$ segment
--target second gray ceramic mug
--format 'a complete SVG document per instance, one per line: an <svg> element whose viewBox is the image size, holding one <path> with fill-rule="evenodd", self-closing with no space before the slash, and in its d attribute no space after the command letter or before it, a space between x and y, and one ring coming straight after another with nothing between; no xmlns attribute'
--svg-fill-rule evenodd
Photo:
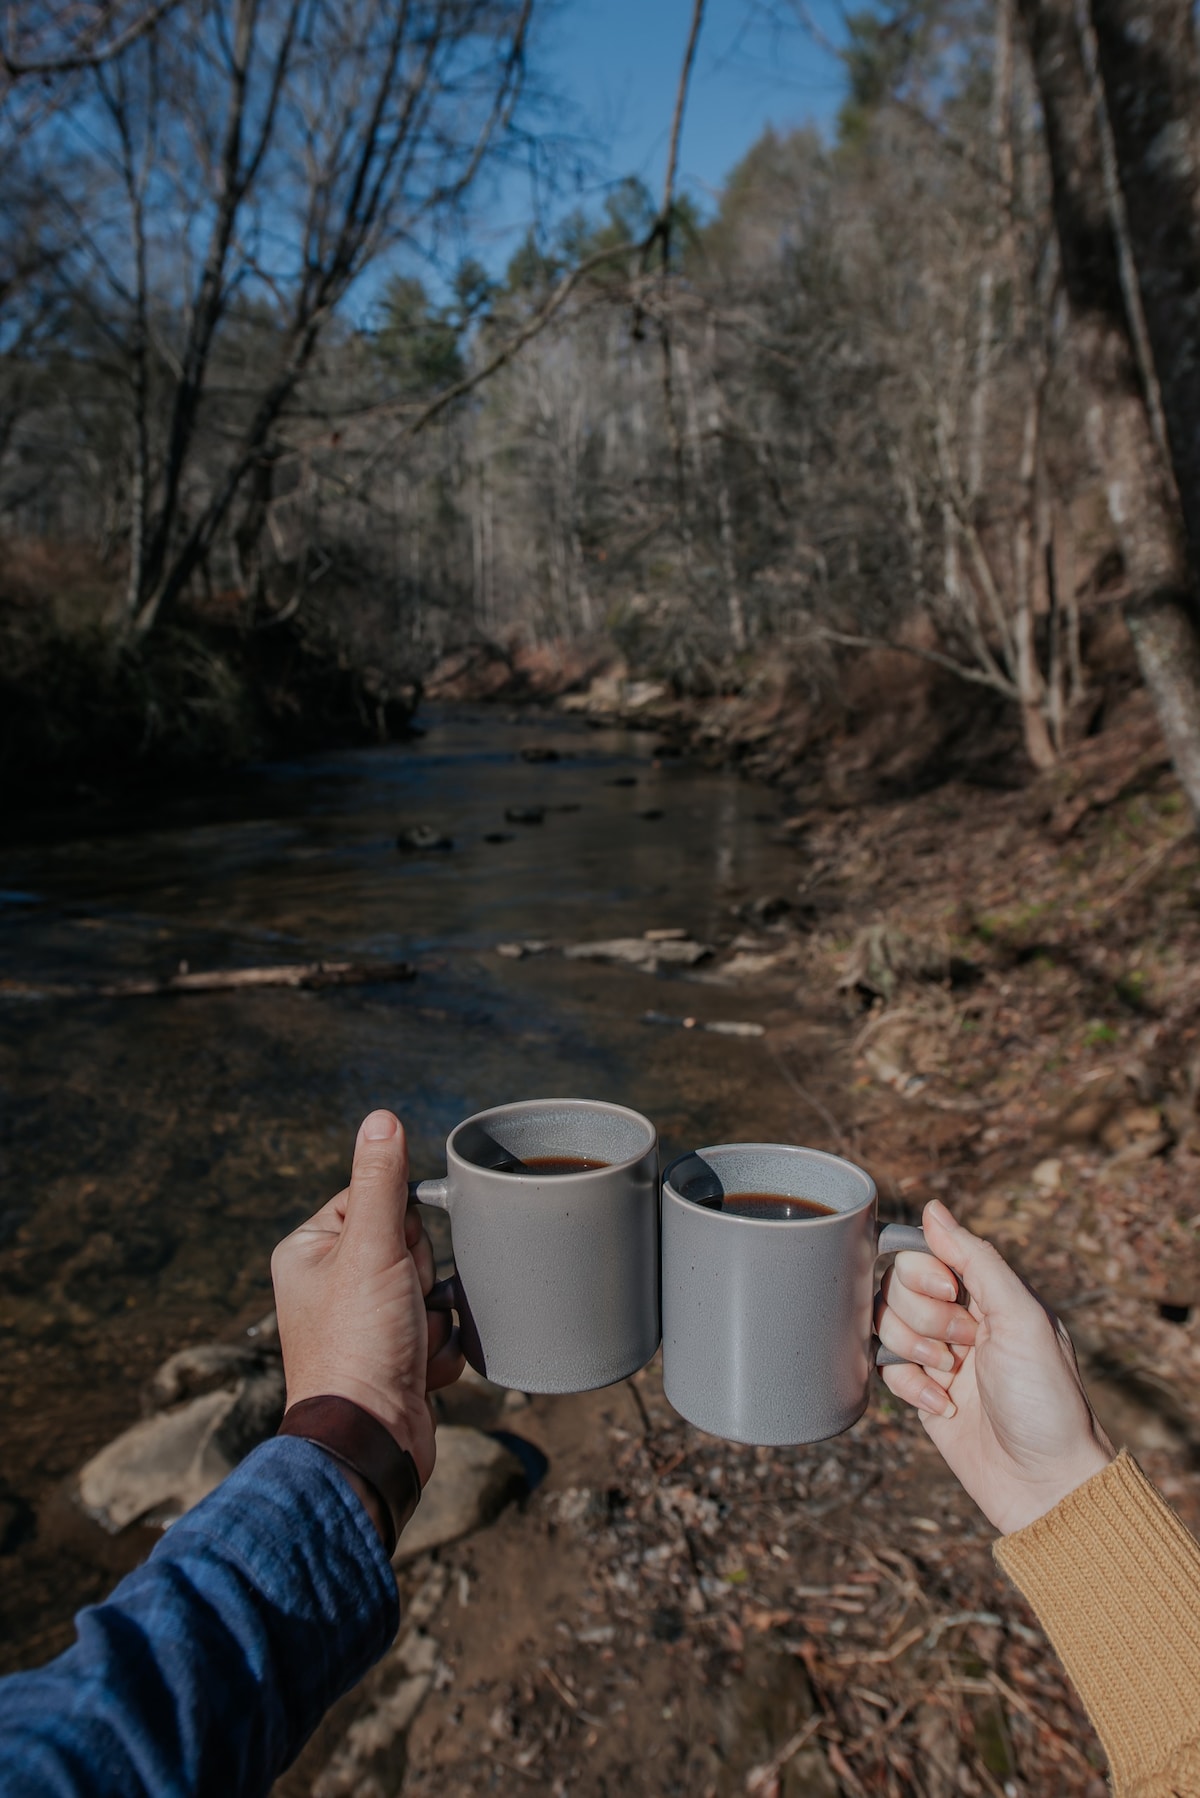
<svg viewBox="0 0 1200 1798"><path fill-rule="evenodd" d="M636 1372L652 1358L660 1341L658 1156L656 1128L642 1115L618 1105L579 1099L540 1099L494 1107L462 1122L448 1135L446 1178L422 1181L410 1189L412 1197L449 1213L456 1271L426 1301L432 1308L458 1311L464 1352L472 1368L499 1384L532 1393L578 1392L605 1386ZM476 1128L522 1161L546 1157L584 1157L606 1165L567 1174L513 1173L479 1165L465 1154Z"/></svg>
<svg viewBox="0 0 1200 1798"><path fill-rule="evenodd" d="M872 1333L876 1259L896 1249L928 1250L920 1228L877 1222L875 1182L861 1168L829 1153L788 1145L734 1144L704 1149L679 1158L665 1171L662 1190L662 1312L664 1392L671 1405L688 1421L715 1435L747 1444L781 1446L818 1441L849 1428L866 1407L872 1365L900 1359L877 1349ZM718 1209L722 1193L767 1193L806 1198L830 1208L830 1215L805 1218L741 1216Z"/></svg>

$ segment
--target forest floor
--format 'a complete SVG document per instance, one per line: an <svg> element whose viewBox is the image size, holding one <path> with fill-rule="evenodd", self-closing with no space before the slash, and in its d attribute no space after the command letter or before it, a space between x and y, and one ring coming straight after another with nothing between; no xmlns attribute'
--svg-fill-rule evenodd
<svg viewBox="0 0 1200 1798"><path fill-rule="evenodd" d="M558 1798L613 1798L619 1793L798 1798L800 1794L1103 1794L1102 1752L1036 1620L991 1561L992 1531L950 1478L916 1420L878 1385L865 1417L841 1438L796 1450L752 1450L717 1441L682 1423L665 1402L657 1362L622 1386L574 1399L536 1398L501 1420L545 1451L550 1471L537 1491L488 1530L401 1572L402 1597L420 1623L417 1662L412 1634L331 1717L279 1790L288 1796L374 1790L436 1795L542 1792ZM1101 1418L1196 1529L1200 1524L1200 848L1146 703L1136 695L1052 774L1008 792L953 778L918 795L806 808L782 826L796 848L794 891L764 896L715 973L757 995L770 1053L812 1122L811 1142L836 1147L874 1171L884 1214L912 1218L934 1193L996 1244L1068 1322ZM830 1033L829 1070L818 1092L799 1085L788 1059L814 1028ZM419 1664L427 1695L406 1736L386 1725ZM353 1781L336 1751L357 1717L360 1749ZM448 1403L476 1420L488 1394L465 1385Z"/></svg>

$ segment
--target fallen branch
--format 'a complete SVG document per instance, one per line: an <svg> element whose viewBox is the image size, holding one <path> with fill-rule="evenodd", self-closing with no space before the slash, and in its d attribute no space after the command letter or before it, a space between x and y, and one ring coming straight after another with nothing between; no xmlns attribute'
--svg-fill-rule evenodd
<svg viewBox="0 0 1200 1798"><path fill-rule="evenodd" d="M815 1735L825 1722L825 1716L818 1714L797 1731L771 1760L752 1769L746 1778L745 1791L752 1798L766 1798L766 1794L777 1794L779 1790L779 1775L788 1764Z"/></svg>
<svg viewBox="0 0 1200 1798"><path fill-rule="evenodd" d="M883 1665L892 1663L926 1635L926 1625L919 1624L906 1631L891 1647L867 1651L850 1651L837 1654L833 1658L834 1665L856 1665L860 1664Z"/></svg>
<svg viewBox="0 0 1200 1798"><path fill-rule="evenodd" d="M1090 1760L1028 1700L1019 1693L999 1675L992 1671L985 1676L997 1696L1023 1715L1040 1730L1049 1734L1061 1750L1080 1767L1090 1774L1095 1774L1097 1770Z"/></svg>
<svg viewBox="0 0 1200 1798"><path fill-rule="evenodd" d="M416 969L407 962L381 963L319 962L192 972L184 966L173 975L156 979L133 979L94 984L21 984L9 982L0 983L0 997L121 998L219 992L278 987L310 990L333 986L348 986L405 981L415 977Z"/></svg>

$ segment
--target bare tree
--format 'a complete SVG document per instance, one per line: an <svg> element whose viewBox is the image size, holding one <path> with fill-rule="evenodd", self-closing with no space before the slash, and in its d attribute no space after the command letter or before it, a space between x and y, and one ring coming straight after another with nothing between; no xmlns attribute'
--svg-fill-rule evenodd
<svg viewBox="0 0 1200 1798"><path fill-rule="evenodd" d="M133 429L128 620L139 635L172 616L196 572L203 569L240 495L250 496L238 530L244 555L280 450L276 429L312 361L314 350L354 283L384 252L418 239L459 203L510 118L520 93L532 0L348 0L220 0L211 6L188 0L127 42L111 74L106 63L92 73L100 105L79 100L71 118L92 150L83 175L94 186L110 179L126 214L125 232L89 220L77 168L63 178L63 207L80 224L79 278L100 282L122 311ZM242 368L242 392L225 398L219 444L210 430L213 379L231 334L258 310L260 356Z"/></svg>

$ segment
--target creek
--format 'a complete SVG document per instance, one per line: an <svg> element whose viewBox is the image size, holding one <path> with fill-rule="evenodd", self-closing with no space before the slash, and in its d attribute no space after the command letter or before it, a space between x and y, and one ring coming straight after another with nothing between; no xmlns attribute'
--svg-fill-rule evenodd
<svg viewBox="0 0 1200 1798"><path fill-rule="evenodd" d="M120 829L92 827L6 851L0 906L0 1157L0 1670L46 1658L70 1640L69 1616L148 1546L144 1540L103 1544L69 1513L64 1484L83 1460L137 1415L139 1387L175 1347L240 1329L270 1309L271 1246L344 1183L358 1119L377 1104L395 1108L407 1124L415 1175L438 1172L448 1127L481 1106L521 1096L576 1094L631 1103L658 1123L664 1152L749 1135L796 1136L796 1103L763 1042L644 1023L645 1013L765 1022L781 1001L716 983L705 972L648 974L541 954L505 960L497 943L532 938L559 944L679 927L706 943L730 939L737 903L795 886L795 854L775 838L779 801L730 774L659 756L650 736L466 712L436 716L417 745L315 758L250 771L217 801L189 799ZM316 959L413 962L411 983L310 991L268 989L152 998L19 997L10 989L77 983ZM427 822L454 838L453 850L397 851L397 829ZM542 824L505 822L506 809L546 807ZM535 741L560 759L529 763L519 751Z"/></svg>

